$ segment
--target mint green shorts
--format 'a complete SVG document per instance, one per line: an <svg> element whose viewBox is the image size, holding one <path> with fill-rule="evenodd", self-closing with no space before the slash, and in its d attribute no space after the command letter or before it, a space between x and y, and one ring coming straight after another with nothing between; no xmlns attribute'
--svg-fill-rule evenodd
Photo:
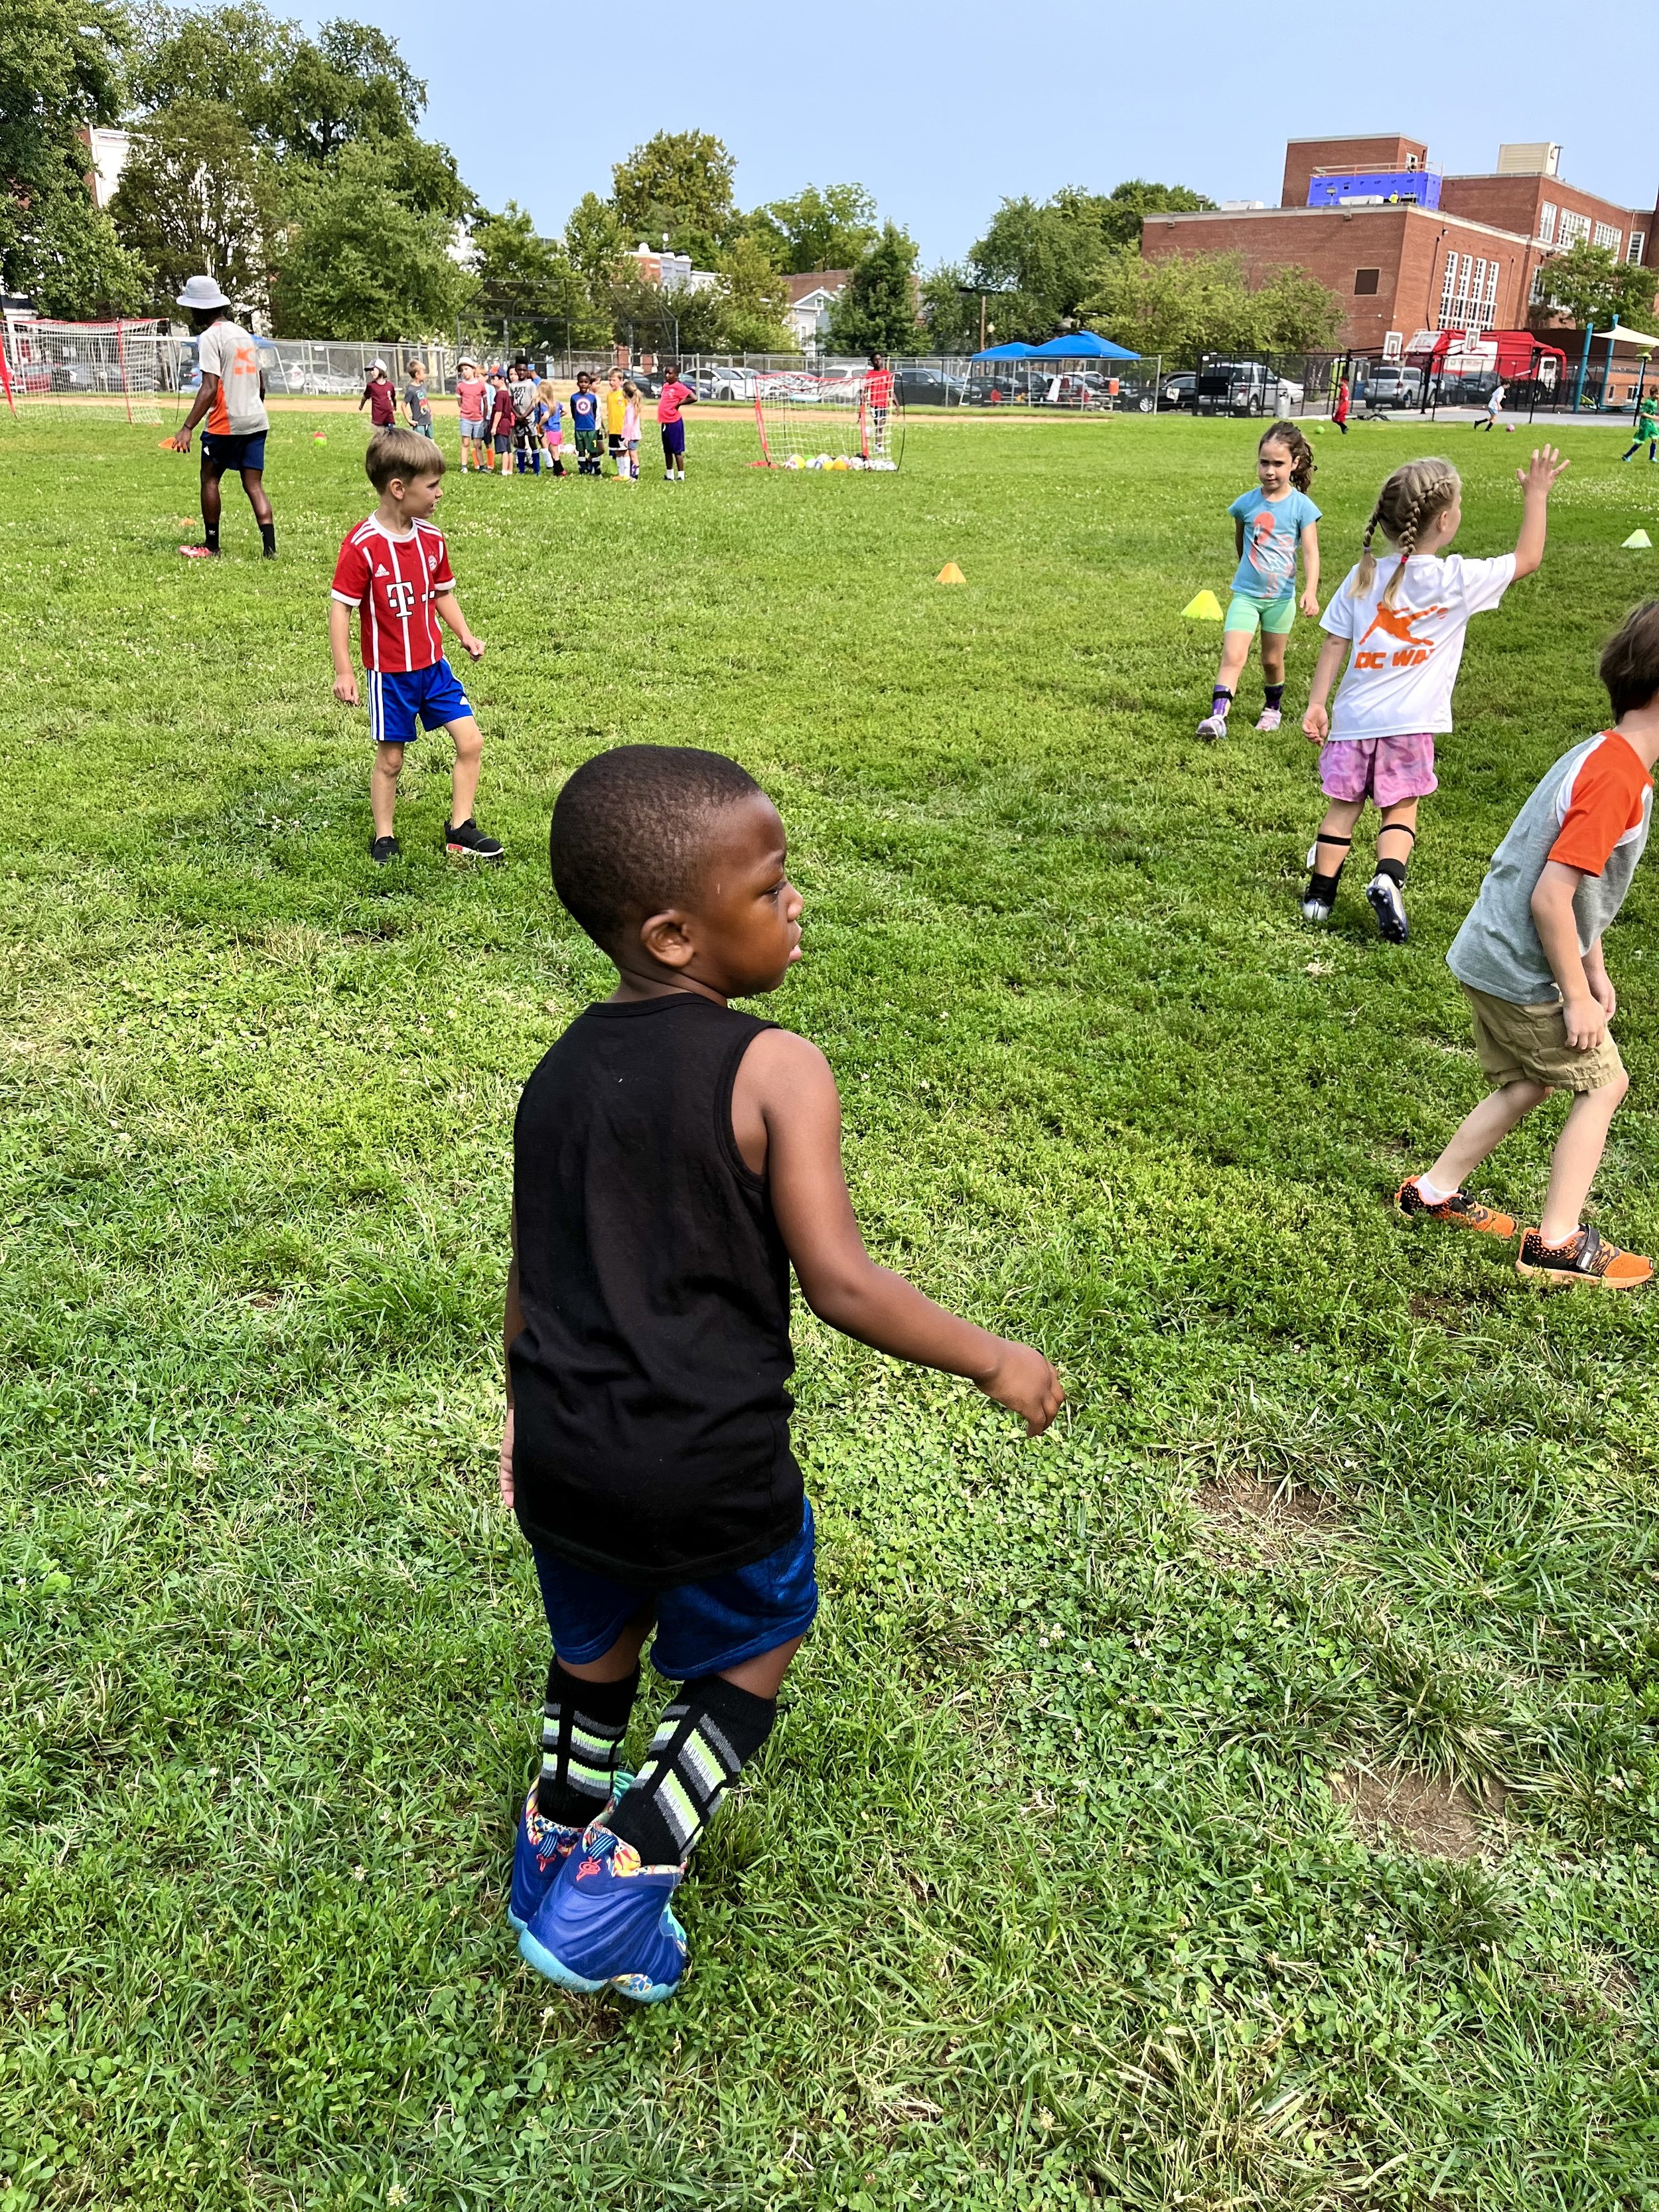
<svg viewBox="0 0 1659 2212"><path fill-rule="evenodd" d="M1288 633L1292 626L1297 608L1293 593L1269 602L1235 592L1231 597L1224 621L1225 631L1241 631L1254 635L1259 628L1265 634L1280 635Z"/></svg>

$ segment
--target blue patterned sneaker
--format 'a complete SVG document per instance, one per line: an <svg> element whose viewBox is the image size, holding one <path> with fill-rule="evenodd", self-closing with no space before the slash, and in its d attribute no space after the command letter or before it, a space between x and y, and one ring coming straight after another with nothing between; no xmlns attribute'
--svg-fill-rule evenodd
<svg viewBox="0 0 1659 2212"><path fill-rule="evenodd" d="M507 1917L514 1929L521 1932L540 1906L567 1857L585 1831L580 1826L568 1826L538 1814L536 1789L532 1784L518 1822ZM620 1771L614 1778L614 1793L601 1818L607 1816L635 1778Z"/></svg>
<svg viewBox="0 0 1659 2212"><path fill-rule="evenodd" d="M644 1868L635 1849L605 1828L589 1828L565 1860L539 1909L520 1936L519 1952L538 1972L562 1987L589 1995L609 1989L641 2003L659 2002L673 1994L687 1962L687 1939L669 1904L684 1875L684 1866Z"/></svg>

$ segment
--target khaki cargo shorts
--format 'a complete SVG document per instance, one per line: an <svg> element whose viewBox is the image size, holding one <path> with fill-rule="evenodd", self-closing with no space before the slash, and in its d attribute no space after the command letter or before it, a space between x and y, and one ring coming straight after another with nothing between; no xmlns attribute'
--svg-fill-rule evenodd
<svg viewBox="0 0 1659 2212"><path fill-rule="evenodd" d="M1480 991L1463 982L1472 1016L1477 1055L1483 1071L1496 1088L1524 1079L1578 1093L1595 1091L1617 1079L1624 1073L1620 1054L1609 1030L1600 1046L1589 1053L1572 1049L1566 1042L1564 1010L1559 1003L1524 1006Z"/></svg>

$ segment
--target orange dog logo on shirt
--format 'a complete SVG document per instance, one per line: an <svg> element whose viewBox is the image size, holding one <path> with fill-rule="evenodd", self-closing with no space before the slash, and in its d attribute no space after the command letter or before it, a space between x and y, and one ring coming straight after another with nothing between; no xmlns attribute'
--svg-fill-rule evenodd
<svg viewBox="0 0 1659 2212"><path fill-rule="evenodd" d="M1399 667L1423 665L1437 649L1434 641L1420 641L1414 635L1414 626L1450 612L1447 605L1436 605L1419 610L1395 611L1379 605L1370 626L1358 641L1353 657L1354 669L1379 669L1390 665ZM1378 631L1396 641L1401 647L1391 655L1385 649L1369 652L1362 650L1367 640Z"/></svg>

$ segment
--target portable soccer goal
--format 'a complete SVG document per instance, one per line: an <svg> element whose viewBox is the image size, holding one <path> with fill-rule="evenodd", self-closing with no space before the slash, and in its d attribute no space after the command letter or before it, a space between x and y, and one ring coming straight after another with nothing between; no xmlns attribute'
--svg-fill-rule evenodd
<svg viewBox="0 0 1659 2212"><path fill-rule="evenodd" d="M11 415L22 419L41 415L120 414L131 424L153 424L158 422L161 345L166 326L160 319L77 323L19 316L7 318L0 352L0 385Z"/></svg>
<svg viewBox="0 0 1659 2212"><path fill-rule="evenodd" d="M757 373L753 399L762 458L758 465L775 468L893 471L898 467L902 448L902 410L895 390L886 405L876 406L869 399L867 372L860 370L826 374L792 371Z"/></svg>

